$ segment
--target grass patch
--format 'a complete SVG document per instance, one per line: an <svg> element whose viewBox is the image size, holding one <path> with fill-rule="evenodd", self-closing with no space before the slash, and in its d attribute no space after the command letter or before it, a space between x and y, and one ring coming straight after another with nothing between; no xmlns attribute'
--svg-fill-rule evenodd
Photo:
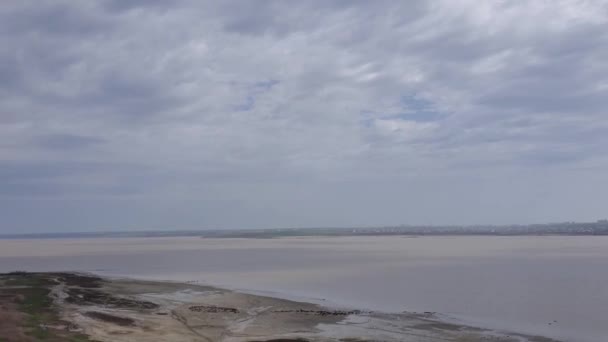
<svg viewBox="0 0 608 342"><path fill-rule="evenodd" d="M58 283L55 280L38 274L30 273L12 272L2 276L4 279L4 286L18 286L39 287L43 287L55 285Z"/></svg>
<svg viewBox="0 0 608 342"><path fill-rule="evenodd" d="M78 334L69 338L69 341L72 342L91 342L92 340L87 336L82 334Z"/></svg>
<svg viewBox="0 0 608 342"><path fill-rule="evenodd" d="M47 329L40 327L42 326L36 326L29 330L26 334L37 339L38 340L46 340L53 336L51 334Z"/></svg>
<svg viewBox="0 0 608 342"><path fill-rule="evenodd" d="M47 340L55 335L45 327L45 323L52 322L57 319L56 315L52 307L52 301L49 296L50 290L46 288L38 287L24 289L21 293L23 299L19 304L21 311L28 314L24 324L26 334L38 340Z"/></svg>
<svg viewBox="0 0 608 342"><path fill-rule="evenodd" d="M53 286L60 284L88 287L98 287L100 280L97 278L67 273L37 273L14 272L7 274L0 274L0 289L1 299L25 315L13 324L20 329L21 333L28 336L27 341L42 342L94 342L86 335L79 332L53 328L57 326L61 326L67 322L61 321L50 292ZM0 336L0 342L8 342L12 336Z"/></svg>
<svg viewBox="0 0 608 342"><path fill-rule="evenodd" d="M20 292L23 297L22 301L19 303L21 311L33 315L39 314L45 311L50 311L53 303L49 295L50 291L48 288L40 287L32 287L24 289Z"/></svg>

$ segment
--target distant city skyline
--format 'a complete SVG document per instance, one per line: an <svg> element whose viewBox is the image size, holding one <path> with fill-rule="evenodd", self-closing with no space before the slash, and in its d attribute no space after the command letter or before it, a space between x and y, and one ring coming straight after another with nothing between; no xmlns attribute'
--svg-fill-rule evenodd
<svg viewBox="0 0 608 342"><path fill-rule="evenodd" d="M523 224L571 221L593 222L608 216L608 1L450 1L247 1L25 1L5 1L0 4L0 171L0 234L131 230L418 225Z"/></svg>

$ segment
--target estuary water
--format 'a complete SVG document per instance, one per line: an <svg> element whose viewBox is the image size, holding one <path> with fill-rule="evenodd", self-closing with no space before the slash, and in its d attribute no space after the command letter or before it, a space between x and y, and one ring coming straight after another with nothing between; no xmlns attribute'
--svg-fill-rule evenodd
<svg viewBox="0 0 608 342"><path fill-rule="evenodd" d="M15 270L40 271L85 271L110 276L179 281L194 281L236 289L382 311L434 311L449 319L479 326L539 335L575 342L608 342L608 237L566 237L558 236L518 237L464 237L315 237L264 239L141 238L56 239L50 240L0 240L0 273Z"/></svg>

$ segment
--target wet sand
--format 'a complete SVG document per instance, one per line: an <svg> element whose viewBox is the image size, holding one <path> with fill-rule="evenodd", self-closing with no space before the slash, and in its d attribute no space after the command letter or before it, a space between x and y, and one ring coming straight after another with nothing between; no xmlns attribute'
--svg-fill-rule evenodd
<svg viewBox="0 0 608 342"><path fill-rule="evenodd" d="M57 316L52 323L40 321L39 325L44 327L53 342L56 335L70 341L133 342L143 341L176 342L184 341L229 342L278 341L320 342L324 341L345 342L385 341L434 342L445 341L478 342L550 342L555 340L507 332L501 332L445 322L432 313L385 313L334 308L308 303L242 293L214 287L191 284L123 279L106 279L84 274L62 273L48 273L40 274L19 273L0 275L0 293L5 295L33 287L37 289L47 289ZM19 332L20 338L8 335L3 336L0 328L0 341L38 341L26 330ZM27 314L0 304L0 316ZM77 339L70 334L87 335Z"/></svg>

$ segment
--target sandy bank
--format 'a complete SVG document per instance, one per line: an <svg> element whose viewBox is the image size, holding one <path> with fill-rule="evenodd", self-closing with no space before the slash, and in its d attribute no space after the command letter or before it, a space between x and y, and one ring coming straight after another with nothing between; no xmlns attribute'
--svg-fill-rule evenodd
<svg viewBox="0 0 608 342"><path fill-rule="evenodd" d="M388 341L433 342L437 341L474 342L488 341L499 342L548 342L553 340L513 333L494 331L448 323L441 320L432 313L406 313L392 314L331 308L314 304L243 293L212 287L188 284L149 281L105 279L94 276L65 273L18 273L0 275L0 300L5 300L0 309L0 315L13 319L13 330L0 328L0 341L39 341L32 331L43 330L50 336L60 335L66 338L55 341L105 341L110 342L164 341L168 342L191 341L225 342L282 341L338 341L343 342ZM39 321L37 326L14 329L30 312L22 312L24 307L12 304L28 298L19 291L40 289L51 301L53 315L49 315L47 321ZM76 335L80 339L70 339Z"/></svg>

